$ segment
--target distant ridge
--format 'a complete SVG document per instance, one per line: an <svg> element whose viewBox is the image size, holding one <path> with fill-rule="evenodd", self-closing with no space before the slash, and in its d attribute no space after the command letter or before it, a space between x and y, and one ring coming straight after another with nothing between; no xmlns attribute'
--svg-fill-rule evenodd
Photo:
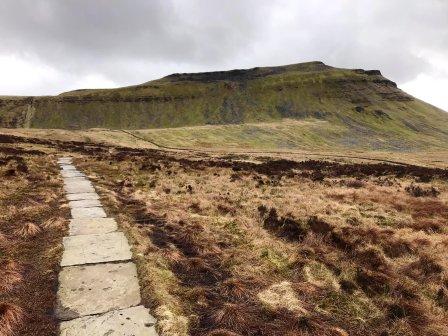
<svg viewBox="0 0 448 336"><path fill-rule="evenodd" d="M193 73L178 73L138 85L114 89L82 89L63 93L57 96L33 97L0 97L0 127L23 127L79 129L98 127L117 129L160 128L203 125L218 125L276 121L286 118L301 120L306 119L317 119L345 128L352 138L373 137L382 137L386 146L400 147L400 139L404 140L406 147L419 146L423 136L426 143L442 146L448 142L448 113L421 101L400 90L394 82L382 76L380 70L343 69L332 67L320 62L309 62L282 66L254 68L250 69ZM347 135L347 146L356 146Z"/></svg>

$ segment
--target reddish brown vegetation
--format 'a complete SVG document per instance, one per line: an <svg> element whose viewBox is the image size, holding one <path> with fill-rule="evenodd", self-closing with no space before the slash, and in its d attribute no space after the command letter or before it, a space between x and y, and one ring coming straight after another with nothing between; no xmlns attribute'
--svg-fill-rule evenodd
<svg viewBox="0 0 448 336"><path fill-rule="evenodd" d="M411 185L406 187L405 189L411 196L416 197L437 197L440 193L437 189L433 187L425 188L415 184L411 184Z"/></svg>
<svg viewBox="0 0 448 336"><path fill-rule="evenodd" d="M36 224L29 222L24 224L20 227L14 231L14 235L17 236L27 239L31 238L37 235L41 230Z"/></svg>
<svg viewBox="0 0 448 336"><path fill-rule="evenodd" d="M142 253L156 256L153 267L165 266L176 280L166 290L176 298L184 316L189 316L189 335L239 336L330 335L434 336L447 334L448 280L446 276L446 257L439 252L446 230L448 211L442 188L439 197L411 197L403 188L412 181L439 183L448 180L447 170L388 163L369 164L332 162L313 160L300 162L267 158L261 163L236 161L233 157L210 158L206 154L192 158L176 153L76 143L46 142L48 146L83 154L87 162L85 169L98 173L98 183L113 193L115 211L125 214L135 235L135 245L141 247ZM279 306L273 309L259 299L259 294L282 282L289 283L293 295L303 309L298 310ZM288 197L300 192L302 187L312 191L297 203L289 201ZM145 303L155 308L165 302L150 300L151 293L145 293ZM157 195L146 204L138 195ZM396 218L400 220L377 223L374 218ZM31 219L23 218L18 224L22 225ZM41 240L45 230L35 238ZM332 194L332 187L339 191Z"/></svg>
<svg viewBox="0 0 448 336"><path fill-rule="evenodd" d="M445 308L447 290L442 275L446 270L438 260L425 255L423 251L431 246L425 243L423 238L401 238L396 229L404 226L432 233L443 233L444 227L430 218L445 216L447 207L442 200L418 197L405 202L379 196L378 203L385 203L399 211L409 211L416 222L397 224L397 228L365 225L360 220L347 221L348 225L340 225L314 215L299 218L277 206L260 205L256 210L262 227L271 234L273 241L279 240L295 244L297 253L291 263L282 270L282 275L291 281L310 313L308 317L286 309L269 310L257 300L257 294L273 284L272 274L254 277L235 272L232 266L244 261L239 244L224 234L211 235L206 225L184 219L172 220L147 209L147 205L132 197L136 188L129 174L128 183L117 186L107 181L107 186L115 190L119 200L118 209L124 209L147 234L152 244L151 250L164 256L181 286L180 301L187 301L187 314L195 317L190 320L190 335L389 335L389 331L402 325L412 329L413 335L431 335L430 330L444 330L445 315L436 316L428 308L428 301L420 294L430 281L437 290L434 294L434 303ZM157 177L164 174L172 179L179 171L204 178L228 176L227 182L235 184L253 183L254 188L283 187L292 179L305 177L317 182L330 178L349 176L339 184L364 193L369 178L386 177L377 184L383 187L398 185L395 180L388 180L390 176L400 179L405 176L427 181L429 176L446 179L446 171L419 167L388 164L344 164L315 161L295 162L285 160L269 161L259 164L216 159L196 161L183 158L171 158L157 151L119 151L113 154L97 153L97 159L123 163L126 168L129 162L135 162L152 174L150 188L158 184ZM346 315L344 310L328 315L312 309L318 302L325 302L332 309L350 309L351 305L361 305L368 301L371 306L381 305L379 316L363 325L357 319L357 308ZM242 209L231 202L231 197L218 193L214 198L216 212L222 216L237 216ZM314 280L313 284L304 286L304 267L314 260L327 270L315 277L332 275L332 279ZM190 212L201 216L211 214L203 202L194 197L186 207ZM163 186L173 194L185 193L192 196L201 194L200 188L186 184L179 189ZM404 258L414 260L405 267L394 264ZM366 297L360 301L356 297L360 293ZM337 290L326 287L333 283ZM358 201L353 196L348 203ZM347 267L351 270L347 279Z"/></svg>
<svg viewBox="0 0 448 336"><path fill-rule="evenodd" d="M14 286L18 284L22 281L22 277L23 269L16 261L10 260L5 259L0 261L0 292L8 292L12 290Z"/></svg>
<svg viewBox="0 0 448 336"><path fill-rule="evenodd" d="M0 335L5 336L10 336L15 335L18 328L23 322L24 318L24 314L23 310L19 307L15 305L3 302L0 302Z"/></svg>
<svg viewBox="0 0 448 336"><path fill-rule="evenodd" d="M60 208L62 197L61 182L54 179L59 173L54 161L42 156L43 152L22 149L18 147L12 147L8 150L2 149L0 153L0 176L4 176L0 186L0 300L4 302L0 307L0 335L43 336L58 335L58 325L53 313L56 297L57 279L60 251L56 248L61 242L67 225L49 228L42 224L55 216L66 217L65 210ZM8 156L2 156L2 152L7 152Z"/></svg>

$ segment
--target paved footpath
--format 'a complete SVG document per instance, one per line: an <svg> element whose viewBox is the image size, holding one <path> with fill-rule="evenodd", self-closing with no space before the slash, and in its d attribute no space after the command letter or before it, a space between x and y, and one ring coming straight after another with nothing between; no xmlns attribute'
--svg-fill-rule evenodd
<svg viewBox="0 0 448 336"><path fill-rule="evenodd" d="M128 242L123 233L118 230L116 221L112 218L108 218L100 202L99 197L90 181L72 165L71 158L65 157L58 160L64 180L64 187L71 211L71 216L69 236L63 239L64 250L61 263L62 269L59 276L58 303L56 311L57 317L61 320L60 329L60 336L157 336L154 325L156 321L141 304L140 289L135 265L132 261L132 256Z"/></svg>

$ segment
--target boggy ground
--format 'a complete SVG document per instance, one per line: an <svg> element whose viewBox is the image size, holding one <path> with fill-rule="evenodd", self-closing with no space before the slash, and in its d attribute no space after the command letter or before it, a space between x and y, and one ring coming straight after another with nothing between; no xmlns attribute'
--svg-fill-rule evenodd
<svg viewBox="0 0 448 336"><path fill-rule="evenodd" d="M74 155L76 164L89 175L103 196L111 215L116 217L132 242L142 287L144 304L152 309L161 335L212 335L216 336L277 335L448 335L448 235L448 176L446 170L385 163L340 163L333 161L304 161L273 160L268 157L256 160L250 156L214 157L198 153L175 153L72 142L31 140L26 144L28 157L40 158L38 152L45 149ZM2 141L20 151L26 146L17 138L6 138ZM39 163L51 176L56 176L50 159ZM54 181L54 191L60 182Z"/></svg>
<svg viewBox="0 0 448 336"><path fill-rule="evenodd" d="M53 314L56 298L57 279L60 255L62 251L61 244L67 226L68 210L61 206L62 190L62 182L58 177L59 173L55 157L39 150L32 150L6 144L0 146L0 336L17 335L41 336L58 335L58 326Z"/></svg>
<svg viewBox="0 0 448 336"><path fill-rule="evenodd" d="M383 335L448 335L448 234L448 177L447 170L386 164L345 164L321 161L298 162L283 160L272 161L267 158L261 163L237 161L231 158L188 157L184 154L171 154L150 150L98 149L93 155L91 150L77 160L80 168L88 172L106 196L108 207L119 220L133 244L143 285L144 303L153 308L161 335Z"/></svg>

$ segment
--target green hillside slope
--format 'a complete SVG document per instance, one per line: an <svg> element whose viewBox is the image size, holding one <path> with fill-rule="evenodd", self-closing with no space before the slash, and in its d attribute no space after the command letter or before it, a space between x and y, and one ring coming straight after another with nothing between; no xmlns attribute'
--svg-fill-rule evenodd
<svg viewBox="0 0 448 336"><path fill-rule="evenodd" d="M312 62L285 66L190 74L175 74L139 85L115 89L87 90L78 90L51 97L1 97L0 102L0 127L62 128L85 128L100 127L116 129L143 129L206 125L237 124L276 121L286 118L300 120L317 120L326 121L326 127L319 131L319 136L325 138L325 132L333 128L341 137L337 138L348 146L355 146L365 138L367 142L375 139L374 146L406 149L415 145L426 146L446 147L448 142L448 113L416 99L397 88L396 84L382 76L379 71L350 70L330 67L320 62Z"/></svg>

